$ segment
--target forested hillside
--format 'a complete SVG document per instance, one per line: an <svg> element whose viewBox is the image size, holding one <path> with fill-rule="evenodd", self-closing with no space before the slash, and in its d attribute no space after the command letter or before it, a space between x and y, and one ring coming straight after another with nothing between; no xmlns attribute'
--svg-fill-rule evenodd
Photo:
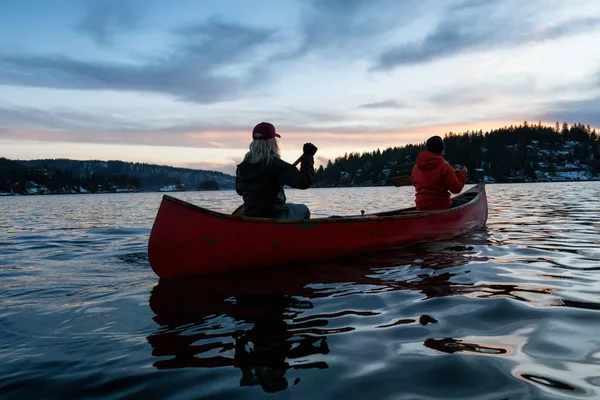
<svg viewBox="0 0 600 400"><path fill-rule="evenodd" d="M118 161L81 161L65 159L52 159L21 161L9 160L3 157L0 161L0 193L11 194L89 193L147 191L198 190L217 190L221 188L232 188L234 184L234 177L220 172L199 170L139 163L133 163Z"/></svg>
<svg viewBox="0 0 600 400"><path fill-rule="evenodd" d="M460 133L448 133L444 135L446 146L445 158L453 165L465 165L469 170L469 182L521 182L583 180L600 179L600 138L594 128L580 124L547 126L525 122L517 126L509 126L487 132L475 131ZM17 161L0 158L0 194L28 194L195 190L213 190L234 188L235 181L233 176L219 172L119 161L81 161L65 159L54 159ZM319 168L313 180L313 187L386 185L390 176L409 175L420 151L424 150L424 142L359 154L350 152Z"/></svg>
<svg viewBox="0 0 600 400"><path fill-rule="evenodd" d="M469 182L506 182L581 180L597 179L600 175L600 142L597 132L589 126L580 124L547 126L525 122L521 125L505 127L487 132L475 131L460 133L448 133L444 135L446 147L445 157L453 165L465 165L469 170ZM313 184L318 187L385 185L388 177L400 175L409 175L420 151L424 150L424 143L420 143L360 154L350 153L329 162L325 168L319 167Z"/></svg>

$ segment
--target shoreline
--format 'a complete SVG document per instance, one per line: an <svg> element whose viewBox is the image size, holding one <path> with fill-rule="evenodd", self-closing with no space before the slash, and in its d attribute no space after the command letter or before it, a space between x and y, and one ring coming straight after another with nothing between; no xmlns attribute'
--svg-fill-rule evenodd
<svg viewBox="0 0 600 400"><path fill-rule="evenodd" d="M235 190L232 188L228 189L208 190L187 190L165 191L155 190L157 191L147 191L143 190L135 191L106 192L94 192L96 193L89 192L85 193L79 192L67 193L69 192L61 193L28 193L30 194L12 193L0 192L0 197L15 197L19 196L25 197L38 196L71 195L93 195L116 194L129 194L152 193L162 193L166 194L168 193L191 192L211 192L218 191Z"/></svg>
<svg viewBox="0 0 600 400"><path fill-rule="evenodd" d="M596 182L600 181L600 176L599 178L580 180L556 180L552 181L548 180L540 181L518 181L496 182L468 182L464 185L475 185L481 183L485 183L486 185L507 184L522 184L555 183L566 183L589 182ZM375 187L386 187L388 186L393 187L393 185L384 184L386 185L348 185L326 186L313 187L310 189L333 188L352 188Z"/></svg>
<svg viewBox="0 0 600 400"><path fill-rule="evenodd" d="M42 193L24 194L0 192L0 197L18 197L43 196L66 195L102 195L106 194L159 193L167 194L174 193L208 192L231 191L235 191L235 188L222 188L224 189L212 190L188 190L166 191L129 191L117 192L75 193ZM526 181L512 182L504 182L484 183L487 185L521 184L567 183L575 183L600 182L600 178L595 179L583 180L568 180L546 181L538 181L530 182ZM358 188L385 187L395 187L392 185L374 185L356 186L340 185L338 186L327 186L311 187L312 190L317 189ZM467 183L464 185L475 185L482 182L472 182L471 183ZM285 190L298 190L300 189L289 188L285 188Z"/></svg>

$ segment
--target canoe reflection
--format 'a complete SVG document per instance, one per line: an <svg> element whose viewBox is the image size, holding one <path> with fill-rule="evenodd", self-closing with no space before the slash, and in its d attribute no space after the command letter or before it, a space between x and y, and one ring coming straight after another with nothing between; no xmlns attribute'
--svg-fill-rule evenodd
<svg viewBox="0 0 600 400"><path fill-rule="evenodd" d="M414 262L416 254L394 251L386 254L319 265L308 265L294 271L278 269L247 271L181 280L162 280L153 288L149 302L155 316L154 321L162 327L146 339L153 348L153 355L162 358L152 364L158 369L197 367L207 368L229 366L240 368L242 375L239 385L259 385L267 392L284 390L289 384L285 375L288 369L324 369L328 367L322 356L330 353L326 335L355 330L355 327L328 328L329 319L349 314L371 316L379 313L342 310L334 313L301 315L313 307L312 299L348 294L348 290L360 293L414 289L420 290L428 297L451 295L453 285L449 280L455 273L439 272L432 276L420 276L417 280L405 281L381 271ZM425 261L428 268L437 270L449 266L459 266L469 261L465 254L470 248L433 255ZM420 321L422 325L438 322L430 316L423 316Z"/></svg>
<svg viewBox="0 0 600 400"><path fill-rule="evenodd" d="M313 309L313 303L320 298L407 290L421 293L424 298L452 296L474 296L482 298L501 296L527 301L528 293L543 293L543 289L524 288L514 284L493 284L464 282L469 271L463 267L473 261L478 265L485 261L472 246L455 245L448 247L404 249L348 260L308 265L288 269L278 268L214 275L181 280L162 280L153 288L149 302L155 315L154 320L161 327L147 339L153 350L152 355L161 358L152 364L158 369L197 367L208 368L230 366L241 369L240 385L260 385L264 391L270 392L283 390L290 386L286 374L290 369L328 369L325 355L331 351L326 337L331 334L353 331L357 326L330 326L333 319L350 314L366 318L379 315L378 311L341 309L325 312ZM429 339L424 345L445 352L466 351L485 352L503 350L484 348L475 344ZM423 315L418 318L421 325L438 323L433 316ZM488 236L484 234L476 240L472 237L467 240L472 244L484 244ZM377 326L383 329L391 329L403 320Z"/></svg>
<svg viewBox="0 0 600 400"><path fill-rule="evenodd" d="M458 352L468 352L488 354L506 354L509 350L503 347L485 346L480 344L465 342L466 341L450 338L445 338L443 339L429 339L425 340L424 345L429 348L450 354Z"/></svg>
<svg viewBox="0 0 600 400"><path fill-rule="evenodd" d="M162 281L151 291L150 306L156 314L154 320L164 328L147 338L153 349L153 356L173 356L172 358L156 361L153 365L158 369L166 369L192 367L213 367L234 366L240 368L242 373L240 385L260 385L265 392L273 392L288 388L288 382L284 375L289 368L328 368L324 361L306 361L308 356L330 353L324 333L319 333L319 326L326 325L326 321L318 320L297 324L286 322L313 306L310 302L296 299L290 296L276 294L272 295L248 294L231 295L207 291L206 282L192 281L175 283ZM235 330L223 331L220 325L224 322ZM234 324L223 319L234 319Z"/></svg>

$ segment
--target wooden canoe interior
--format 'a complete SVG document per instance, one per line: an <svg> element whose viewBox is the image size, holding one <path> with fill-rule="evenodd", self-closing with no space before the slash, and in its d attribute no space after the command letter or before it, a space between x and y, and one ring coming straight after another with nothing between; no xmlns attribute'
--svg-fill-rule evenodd
<svg viewBox="0 0 600 400"><path fill-rule="evenodd" d="M454 211L461 208L466 207L482 194L485 193L485 184L481 183L476 185L464 192L454 197L468 199L470 202L460 206L445 210L427 211L417 211L415 207L401 209L370 214L358 215L348 215L312 218L309 220L290 220L267 218L259 218L236 216L206 209L164 194L163 199L167 200L217 218L228 219L233 219L239 221L248 221L266 223L289 224L312 222L327 223L337 223L347 221L356 221L356 219L403 218L423 217L433 215Z"/></svg>
<svg viewBox="0 0 600 400"><path fill-rule="evenodd" d="M421 211L417 211L415 206L410 208L377 213L371 214L378 217L402 215L410 214L429 215L439 213L439 211L431 211L427 212ZM461 206L452 208L451 210L454 210L460 207L466 206L471 202L479 195L480 191L471 189L453 198L461 198L466 199L470 202ZM442 211L447 211L446 209Z"/></svg>

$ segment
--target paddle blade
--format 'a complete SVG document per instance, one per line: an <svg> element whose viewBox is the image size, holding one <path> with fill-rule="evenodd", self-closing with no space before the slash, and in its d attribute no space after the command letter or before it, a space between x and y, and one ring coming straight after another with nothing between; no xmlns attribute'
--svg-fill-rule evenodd
<svg viewBox="0 0 600 400"><path fill-rule="evenodd" d="M406 186L411 186L413 185L412 180L410 176L396 176L398 177L393 177L389 178L389 180L393 185L397 187Z"/></svg>
<svg viewBox="0 0 600 400"><path fill-rule="evenodd" d="M238 217L242 217L243 215L243 205L241 205L232 212L232 216Z"/></svg>

